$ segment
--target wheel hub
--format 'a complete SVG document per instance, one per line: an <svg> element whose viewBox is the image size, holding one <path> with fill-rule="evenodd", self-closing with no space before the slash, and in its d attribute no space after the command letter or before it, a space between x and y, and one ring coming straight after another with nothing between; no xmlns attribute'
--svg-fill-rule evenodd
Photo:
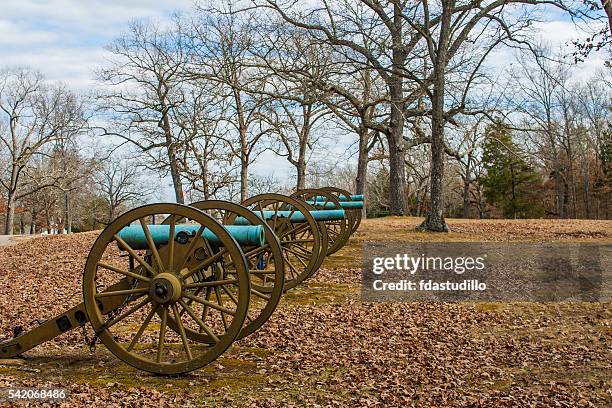
<svg viewBox="0 0 612 408"><path fill-rule="evenodd" d="M162 304L168 304L175 303L180 299L182 290L182 284L178 277L170 273L165 272L159 274L152 280L149 293L151 298L156 302Z"/></svg>

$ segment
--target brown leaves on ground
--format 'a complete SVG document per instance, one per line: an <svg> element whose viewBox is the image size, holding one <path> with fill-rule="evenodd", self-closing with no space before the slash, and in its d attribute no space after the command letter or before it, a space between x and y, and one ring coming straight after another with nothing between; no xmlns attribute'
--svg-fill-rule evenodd
<svg viewBox="0 0 612 408"><path fill-rule="evenodd" d="M409 242L430 241L481 241L485 242L498 241L550 242L559 241L612 241L612 221L608 220L538 219L514 220L488 219L484 220L466 219L447 219L451 233L438 233L418 232L414 229L422 222L422 218L408 217L387 217L385 218L364 220L355 236L360 240L397 240Z"/></svg>
<svg viewBox="0 0 612 408"><path fill-rule="evenodd" d="M505 304L361 303L359 299L360 270L350 265L348 252L340 254L305 284L287 293L277 311L259 332L235 344L223 357L203 369L181 377L157 377L125 366L101 346L93 353L88 352L78 331L70 332L27 353L24 365L0 365L0 387L67 387L71 396L62 406L378 406L609 406L612 402L612 315L610 303L519 303ZM0 250L0 336L9 335L13 325L49 318L81 301L81 276L86 257L96 233L32 239ZM583 221L495 221L451 220L452 234L437 236L454 240L574 240L611 241L611 222ZM359 240L387 237L408 240L425 239L431 234L407 232L417 219L393 218L364 222L350 248L358 248Z"/></svg>

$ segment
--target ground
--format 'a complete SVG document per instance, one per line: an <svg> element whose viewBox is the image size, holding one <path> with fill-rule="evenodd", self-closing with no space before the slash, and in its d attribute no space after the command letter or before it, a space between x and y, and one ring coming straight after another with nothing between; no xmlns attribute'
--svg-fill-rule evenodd
<svg viewBox="0 0 612 408"><path fill-rule="evenodd" d="M610 406L612 402L612 303L361 303L359 296L359 249L362 241L382 239L407 242L432 241L612 242L612 221L551 220L513 221L448 220L452 232L448 234L413 232L420 219L394 217L364 221L348 246L329 258L314 278L286 294L277 311L261 330L234 345L225 355L210 366L185 376L167 378L140 372L120 362L100 345L92 354L76 330L28 352L24 359L0 365L0 386L66 387L72 393L65 405L114 406L438 406ZM47 318L80 301L80 280L85 259L96 232L67 236L43 237L0 248L0 333L8 334L14 325Z"/></svg>

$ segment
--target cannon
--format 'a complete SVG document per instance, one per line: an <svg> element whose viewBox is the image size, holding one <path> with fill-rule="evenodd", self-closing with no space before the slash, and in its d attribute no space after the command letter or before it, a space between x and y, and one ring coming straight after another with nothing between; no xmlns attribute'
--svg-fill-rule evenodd
<svg viewBox="0 0 612 408"><path fill-rule="evenodd" d="M253 333L267 321L276 308L284 292L293 288L315 273L326 257L346 244L355 225L354 210L364 203L346 192L334 193L319 188L295 192L292 196L265 194L252 197L239 204L218 200L201 201L190 204L150 204L128 211L114 220L100 233L89 252L83 274L82 284L83 302L26 332L17 327L12 338L0 343L0 359L15 357L69 330L81 328L90 348L101 342L120 360L138 369L164 375L185 373L205 366L223 354L233 342Z"/></svg>

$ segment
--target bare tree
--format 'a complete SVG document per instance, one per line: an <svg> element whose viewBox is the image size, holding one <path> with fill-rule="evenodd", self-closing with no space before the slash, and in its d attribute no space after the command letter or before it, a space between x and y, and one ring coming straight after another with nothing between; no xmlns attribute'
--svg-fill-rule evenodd
<svg viewBox="0 0 612 408"><path fill-rule="evenodd" d="M192 199L211 199L216 197L221 191L237 181L235 160L223 139L217 136L223 123L224 99L215 94L215 85L203 81L195 80L184 84L181 90L184 94L184 103L174 108L174 113L179 131L179 137L181 143L177 150L181 174L189 183Z"/></svg>
<svg viewBox="0 0 612 408"><path fill-rule="evenodd" d="M327 76L331 67L329 56L329 48L311 42L306 33L293 27L275 25L261 43L265 44L254 51L258 58L258 75L265 79L266 87L258 91L267 97L265 115L261 118L267 121L280 143L275 149L275 153L286 158L296 171L296 189L304 189L306 184L306 168L309 160L325 133L325 126L332 113L325 102L326 96L315 84L323 77Z"/></svg>
<svg viewBox="0 0 612 408"><path fill-rule="evenodd" d="M325 99L325 102L339 120L339 125L353 132L358 135L358 142L357 167L355 183L355 194L366 194L368 167L369 161L375 160L369 156L374 147L382 143L380 131L368 128L367 124L379 121L384 113L377 109L377 103L382 97L381 84L371 70L366 69L355 72L352 78L342 87L346 90L352 89L350 98L345 98L339 95L331 96Z"/></svg>
<svg viewBox="0 0 612 408"><path fill-rule="evenodd" d="M372 69L385 83L388 89L385 101L389 110L388 121L382 124L368 123L369 128L380 131L386 136L389 148L390 192L390 208L392 214L400 214L406 211L403 151L404 130L407 118L426 115L431 121L431 150L432 154L430 204L428 215L421 227L428 230L439 231L449 230L444 220L443 179L445 152L444 128L454 115L470 113L474 108L469 106L469 95L485 59L497 45L504 43L529 44L520 33L531 25L531 17L518 12L537 5L556 7L571 12L562 1L535 0L527 2L521 0L465 1L445 1L440 4L428 1L414 2L400 1L387 3L369 0L345 0L338 2L319 2L308 7L295 7L295 1L260 0L253 2L258 6L272 10L288 23L309 31L316 39L332 46L359 66ZM459 98L449 98L447 73L459 71L468 73L463 76L463 92L457 92ZM430 103L423 108L416 104L422 96L426 96ZM365 31L372 40L368 44L360 40ZM334 83L333 89L339 93L345 93ZM478 52L474 54L475 44L479 44ZM430 64L430 70L424 64L428 59Z"/></svg>
<svg viewBox="0 0 612 408"><path fill-rule="evenodd" d="M125 158L113 158L106 160L103 166L96 177L96 182L101 194L106 201L108 208L108 218L107 222L111 222L115 218L123 211L136 204L140 203L152 193L151 187L146 187L146 183L141 180L141 169L131 159Z"/></svg>
<svg viewBox="0 0 612 408"><path fill-rule="evenodd" d="M122 141L135 146L148 157L149 162L154 169L165 171L169 170L172 180L176 201L184 204L184 195L176 148L178 144L174 119L172 115L174 107L184 102L181 93L176 91L184 83L183 71L187 56L180 21L171 29L164 31L152 23L140 22L131 22L127 33L116 39L108 48L110 56L108 65L99 70L98 76L105 86L98 96L100 110L106 114L111 130L103 128L103 135L119 137Z"/></svg>
<svg viewBox="0 0 612 408"><path fill-rule="evenodd" d="M38 183L25 186L21 186L21 179L28 165L33 157L42 153L43 148L49 144L72 137L77 134L85 125L81 109L74 95L61 86L50 87L44 84L41 74L25 69L4 71L0 72L0 112L3 124L1 128L0 141L8 153L9 158L3 171L0 183L7 192L7 216L5 222L5 233L12 235L16 201L26 196L56 183L57 178L50 176Z"/></svg>
<svg viewBox="0 0 612 408"><path fill-rule="evenodd" d="M216 136L226 141L226 146L240 164L240 199L247 199L249 167L263 150L260 141L273 131L264 119L265 98L258 90L265 87L265 82L257 79L256 75L250 67L253 57L251 51L254 46L254 35L257 29L257 22L231 13L223 13L200 9L191 27L190 49L191 57L189 68L189 78L207 81L217 84L217 95L224 98L223 122L220 126Z"/></svg>

